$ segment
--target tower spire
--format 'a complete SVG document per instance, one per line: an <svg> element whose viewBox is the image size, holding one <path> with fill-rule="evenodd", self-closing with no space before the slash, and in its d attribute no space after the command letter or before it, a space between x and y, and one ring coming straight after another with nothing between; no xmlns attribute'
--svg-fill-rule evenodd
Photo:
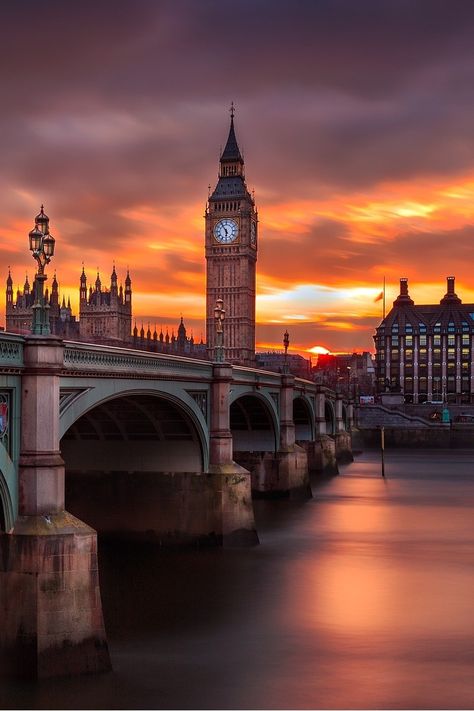
<svg viewBox="0 0 474 711"><path fill-rule="evenodd" d="M238 161L243 163L243 159L239 148L235 133L234 122L235 109L232 101L230 111L231 118L229 132L227 142L221 156L221 163L224 161Z"/></svg>

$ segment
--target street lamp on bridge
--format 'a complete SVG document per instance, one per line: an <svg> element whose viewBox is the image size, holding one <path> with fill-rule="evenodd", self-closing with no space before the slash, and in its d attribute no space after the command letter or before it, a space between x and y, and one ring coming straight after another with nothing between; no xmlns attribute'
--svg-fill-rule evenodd
<svg viewBox="0 0 474 711"><path fill-rule="evenodd" d="M32 333L38 335L50 335L50 327L48 310L49 306L45 304L44 293L44 282L48 279L44 271L45 267L51 260L54 254L55 244L55 239L49 232L49 218L45 215L43 205L41 205L41 210L35 219L35 227L29 232L29 248L38 265L38 270L35 276L35 289L34 287L35 300L33 306Z"/></svg>
<svg viewBox="0 0 474 711"><path fill-rule="evenodd" d="M286 330L284 334L283 342L284 348L284 362L283 371L286 375L288 372L288 353L287 353L290 341L289 338L289 334L287 330Z"/></svg>
<svg viewBox="0 0 474 711"><path fill-rule="evenodd" d="M216 301L216 305L214 310L215 326L216 339L215 340L215 362L220 363L224 362L223 328L223 323L225 319L225 311L223 308L223 300L219 298Z"/></svg>

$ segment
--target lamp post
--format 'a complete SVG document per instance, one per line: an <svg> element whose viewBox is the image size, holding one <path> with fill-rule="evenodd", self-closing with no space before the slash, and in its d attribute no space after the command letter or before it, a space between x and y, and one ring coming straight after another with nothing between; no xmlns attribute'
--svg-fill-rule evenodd
<svg viewBox="0 0 474 711"><path fill-rule="evenodd" d="M34 286L35 300L33 306L32 333L36 335L49 335L50 331L49 314L48 313L49 305L45 304L44 295L44 282L48 279L44 271L45 267L51 260L54 254L55 244L55 239L49 232L49 218L45 215L43 205L40 212L35 219L35 227L29 232L29 248L38 265L38 270L35 276L35 288Z"/></svg>
<svg viewBox="0 0 474 711"><path fill-rule="evenodd" d="M288 331L285 331L283 340L284 350L284 364L283 371L286 375L288 372L288 353L287 353L290 341L289 339L289 335Z"/></svg>
<svg viewBox="0 0 474 711"><path fill-rule="evenodd" d="M216 305L214 310L215 326L216 339L215 342L215 362L220 363L224 362L223 328L223 324L225 317L225 311L223 308L223 300L219 298L216 301Z"/></svg>

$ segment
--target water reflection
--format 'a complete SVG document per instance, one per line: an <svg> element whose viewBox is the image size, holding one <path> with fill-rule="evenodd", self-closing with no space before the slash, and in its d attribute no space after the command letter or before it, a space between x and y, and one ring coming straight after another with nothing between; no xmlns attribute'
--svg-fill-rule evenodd
<svg viewBox="0 0 474 711"><path fill-rule="evenodd" d="M306 503L255 502L261 545L248 550L164 552L145 546L102 546L101 571L105 614L115 672L100 677L4 687L0 694L4 708L473 708L474 702L473 662L474 587L472 507L474 503L474 452L387 453L387 481L381 480L377 455L366 455L344 469L340 477L316 484L314 499Z"/></svg>

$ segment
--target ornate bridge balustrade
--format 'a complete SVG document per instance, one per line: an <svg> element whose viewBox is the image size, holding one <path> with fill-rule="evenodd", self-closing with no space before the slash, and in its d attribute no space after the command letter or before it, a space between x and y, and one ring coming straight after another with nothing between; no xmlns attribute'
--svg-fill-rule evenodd
<svg viewBox="0 0 474 711"><path fill-rule="evenodd" d="M2 528L0 566L0 668L6 673L45 676L107 669L110 665L102 617L97 562L97 534L154 541L163 544L202 544L247 545L258 543L251 495L310 496L309 475L310 470L336 470L336 452L349 443L344 424L343 401L311 382L269 372L178 357L61 341L53 337L17 337L0 333L0 524Z"/></svg>

